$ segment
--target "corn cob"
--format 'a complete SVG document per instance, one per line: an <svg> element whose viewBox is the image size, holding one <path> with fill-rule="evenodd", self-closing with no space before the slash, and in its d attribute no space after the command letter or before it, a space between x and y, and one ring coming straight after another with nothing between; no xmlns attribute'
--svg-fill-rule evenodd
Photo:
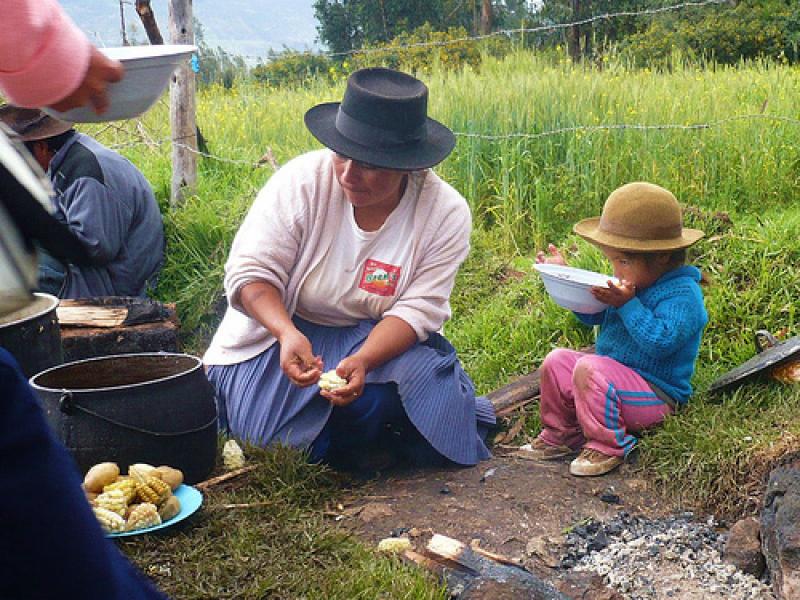
<svg viewBox="0 0 800 600"><path fill-rule="evenodd" d="M107 509L120 515L120 516L124 516L128 503L125 494L122 490L112 490L108 492L104 492L96 497L95 504L98 507Z"/></svg>
<svg viewBox="0 0 800 600"><path fill-rule="evenodd" d="M108 492L116 490L121 490L125 496L125 500L127 504L131 503L135 498L137 493L137 488L136 483L133 479L127 478L125 479L119 479L115 482L109 485L107 485L103 488L103 492Z"/></svg>
<svg viewBox="0 0 800 600"><path fill-rule="evenodd" d="M93 507L94 514L103 529L107 532L111 533L125 531L125 521L122 516L110 510L100 507Z"/></svg>
<svg viewBox="0 0 800 600"><path fill-rule="evenodd" d="M128 531L145 528L161 524L161 519L154 504L150 503L143 503L137 505L131 513L125 526Z"/></svg>
<svg viewBox="0 0 800 600"><path fill-rule="evenodd" d="M244 466L245 460L243 452L236 442L235 440L228 440L225 444L222 453L224 466L228 469L231 470L240 468Z"/></svg>
<svg viewBox="0 0 800 600"><path fill-rule="evenodd" d="M324 390L332 391L340 388L346 385L348 382L337 374L335 370L332 370L322 374L318 382L319 387Z"/></svg>
<svg viewBox="0 0 800 600"><path fill-rule="evenodd" d="M157 506L159 506L169 498L171 494L171 490L170 485L155 477L147 476L145 481L137 484L137 495L142 502L149 502Z"/></svg>
<svg viewBox="0 0 800 600"><path fill-rule="evenodd" d="M155 470L154 466L144 463L137 463L129 466L128 471L128 475L139 483L145 482L145 479L152 474L151 472Z"/></svg>

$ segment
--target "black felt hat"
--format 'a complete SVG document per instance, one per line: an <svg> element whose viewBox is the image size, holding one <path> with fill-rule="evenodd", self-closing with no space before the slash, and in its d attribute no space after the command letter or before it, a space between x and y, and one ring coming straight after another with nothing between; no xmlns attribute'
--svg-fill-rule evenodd
<svg viewBox="0 0 800 600"><path fill-rule="evenodd" d="M343 101L316 105L305 113L305 123L312 134L325 146L346 157L378 167L399 170L418 170L433 166L445 159L455 146L455 137L447 127L427 116L428 90L424 83L406 73L384 68L367 68L352 73L348 79Z"/></svg>

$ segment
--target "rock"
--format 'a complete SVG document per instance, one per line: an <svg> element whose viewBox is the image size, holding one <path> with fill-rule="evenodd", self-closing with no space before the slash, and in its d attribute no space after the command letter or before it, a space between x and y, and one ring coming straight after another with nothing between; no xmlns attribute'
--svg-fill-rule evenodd
<svg viewBox="0 0 800 600"><path fill-rule="evenodd" d="M760 523L756 518L750 517L738 521L731 527L723 555L725 562L732 564L738 569L755 577L760 578L765 568L765 559L761 551L761 545L759 533Z"/></svg>
<svg viewBox="0 0 800 600"><path fill-rule="evenodd" d="M800 461L795 463L777 468L771 472L765 496L761 522L761 538L762 550L771 575L773 590L779 600L786 600L800 598Z"/></svg>
<svg viewBox="0 0 800 600"><path fill-rule="evenodd" d="M384 503L370 503L365 505L359 514L359 517L363 522L368 523L376 519L383 517L393 516L394 512L388 504Z"/></svg>

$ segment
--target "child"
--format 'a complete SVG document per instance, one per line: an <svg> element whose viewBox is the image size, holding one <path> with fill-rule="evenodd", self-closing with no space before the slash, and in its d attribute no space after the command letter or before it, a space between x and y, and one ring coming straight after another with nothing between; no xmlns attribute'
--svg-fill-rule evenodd
<svg viewBox="0 0 800 600"><path fill-rule="evenodd" d="M584 324L601 326L596 342L596 355L558 348L549 353L542 364L540 413L544 428L528 449L543 459L556 459L580 453L570 464L570 474L577 476L603 475L621 464L638 440L631 434L654 425L687 401L691 393L690 381L707 317L699 284L701 276L697 268L685 265L686 249L704 236L702 231L683 228L680 206L671 192L650 183L638 182L622 186L608 197L600 217L582 220L574 226L574 231L601 249L612 265L618 284L591 288L594 297L610 306L598 314L575 314ZM558 249L551 245L549 258L540 251L536 261L566 264Z"/></svg>

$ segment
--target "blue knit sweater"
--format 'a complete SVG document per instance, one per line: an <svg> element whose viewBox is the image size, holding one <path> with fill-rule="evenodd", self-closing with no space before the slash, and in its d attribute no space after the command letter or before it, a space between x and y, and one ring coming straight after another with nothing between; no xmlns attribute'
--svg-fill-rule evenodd
<svg viewBox="0 0 800 600"><path fill-rule="evenodd" d="M638 292L636 296L619 308L611 307L597 314L576 314L584 324L601 326L596 343L596 354L610 357L634 370L646 380L653 383L680 404L685 404L692 392L690 383L699 349L702 333L708 319L699 283L701 275L696 267L685 265L670 271L662 276L651 286Z"/></svg>

